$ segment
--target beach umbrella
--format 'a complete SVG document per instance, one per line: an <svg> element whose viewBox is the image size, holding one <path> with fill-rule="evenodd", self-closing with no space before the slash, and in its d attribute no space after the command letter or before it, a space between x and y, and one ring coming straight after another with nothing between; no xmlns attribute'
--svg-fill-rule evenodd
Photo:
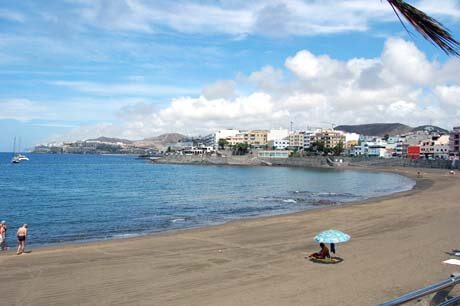
<svg viewBox="0 0 460 306"><path fill-rule="evenodd" d="M332 229L321 232L317 235L316 235L314 239L318 242L327 243L332 243L334 244L348 241L351 237L347 234L343 232L337 230L333 230Z"/></svg>

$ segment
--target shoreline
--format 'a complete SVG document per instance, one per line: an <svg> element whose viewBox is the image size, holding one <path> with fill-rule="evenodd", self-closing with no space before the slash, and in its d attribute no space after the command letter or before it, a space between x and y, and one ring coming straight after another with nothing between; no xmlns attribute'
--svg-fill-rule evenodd
<svg viewBox="0 0 460 306"><path fill-rule="evenodd" d="M91 304L192 305L297 305L301 304L322 305L367 305L376 304L448 277L450 273L460 270L440 262L449 258L444 252L460 245L460 237L454 233L460 216L459 189L460 178L447 175L445 170L426 170L423 178L416 178L416 169L389 169L417 180L412 190L336 207L328 207L282 215L230 221L224 224L193 229L178 230L133 238L38 248L22 256L0 255L0 264L5 271L0 293L7 304L61 305ZM350 242L338 245L338 255L345 260L337 265L314 264L304 258L305 254L316 251L318 247L313 238L316 233L327 228L341 229L353 236Z"/></svg>
<svg viewBox="0 0 460 306"><path fill-rule="evenodd" d="M366 167L346 166L338 168L332 168L305 166L274 165L269 167L296 168L303 168L316 170L343 171L349 170L354 171L358 171L373 172L377 173L382 172L400 175L412 179L415 183L411 189L404 191L398 191L385 195L367 198L368 199L347 202L343 202L337 205L319 205L298 211L294 211L278 214L253 216L237 218L225 221L177 229L161 230L151 232L135 234L120 234L128 237L117 237L97 238L85 240L79 240L45 244L41 245L33 245L27 249L34 250L38 250L48 248L60 248L60 247L100 243L106 242L127 240L132 239L140 239L163 234L172 234L183 231L196 230L204 228L220 226L235 222L269 218L274 218L292 215L303 214L318 210L338 209L345 206L358 205L375 202L386 199L391 199L410 195L421 188L425 189L429 187L420 187L421 180L413 175L407 174L403 174L401 169L395 169ZM198 166L211 166L224 167L228 166L245 167L267 167L260 165L236 165L214 164L201 164ZM3 252L7 254L14 253L15 247L8 247L11 249ZM175 165L189 166L198 165L196 164L177 164Z"/></svg>

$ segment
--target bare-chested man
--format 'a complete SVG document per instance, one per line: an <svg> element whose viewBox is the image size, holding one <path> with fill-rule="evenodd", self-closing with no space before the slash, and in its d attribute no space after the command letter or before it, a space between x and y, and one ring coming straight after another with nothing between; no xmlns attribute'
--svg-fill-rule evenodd
<svg viewBox="0 0 460 306"><path fill-rule="evenodd" d="M6 248L6 234L7 228L5 220L0 223L0 244L1 250L5 250Z"/></svg>
<svg viewBox="0 0 460 306"><path fill-rule="evenodd" d="M308 256L311 258L322 259L331 258L329 250L324 243L320 243L320 247L322 249L318 252L314 253Z"/></svg>
<svg viewBox="0 0 460 306"><path fill-rule="evenodd" d="M26 224L23 225L23 226L18 229L17 234L18 246L17 255L24 253L25 249L25 245L27 237L27 229L28 225Z"/></svg>

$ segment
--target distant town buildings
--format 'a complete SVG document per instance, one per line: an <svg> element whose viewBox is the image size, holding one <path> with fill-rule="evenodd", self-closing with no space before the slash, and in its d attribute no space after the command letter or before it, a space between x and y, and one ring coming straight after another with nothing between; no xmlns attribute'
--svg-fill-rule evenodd
<svg viewBox="0 0 460 306"><path fill-rule="evenodd" d="M149 155L174 153L187 155L216 154L223 150L238 150L238 154L246 154L246 152L256 150L259 157L268 156L272 158L285 158L287 154L295 152L304 152L301 154L328 154L375 158L448 159L460 159L460 126L454 127L448 134L428 127L400 135L368 136L331 129L302 130L290 131L282 128L267 130L247 130L231 129L219 130L206 136L190 137L181 136L180 140L166 141L161 148L157 146L141 145L128 141L120 141L103 137L91 140L37 145L34 151L38 153L106 154L143 154ZM180 135L178 134L165 134L169 135Z"/></svg>
<svg viewBox="0 0 460 306"><path fill-rule="evenodd" d="M459 158L460 156L460 126L456 126L458 127L454 127L452 131L450 132L449 141L449 155L454 158Z"/></svg>

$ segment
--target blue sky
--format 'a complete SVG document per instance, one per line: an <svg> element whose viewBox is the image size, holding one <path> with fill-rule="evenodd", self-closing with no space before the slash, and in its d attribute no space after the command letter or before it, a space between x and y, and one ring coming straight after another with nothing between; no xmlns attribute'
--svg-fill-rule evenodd
<svg viewBox="0 0 460 306"><path fill-rule="evenodd" d="M386 2L377 0L313 1L290 0L256 1L224 0L220 1L176 1L116 0L14 1L0 0L0 151L11 151L13 136L21 137L25 148L41 142L83 139L102 135L138 139L168 132L203 134L219 128L255 128L288 127L291 119L298 129L332 122L336 124L383 122L400 122L413 125L432 123L448 128L459 123L460 89L460 60L450 58L415 34L411 36L406 33ZM460 39L460 3L454 0L434 1L420 0L410 2L443 22Z"/></svg>

